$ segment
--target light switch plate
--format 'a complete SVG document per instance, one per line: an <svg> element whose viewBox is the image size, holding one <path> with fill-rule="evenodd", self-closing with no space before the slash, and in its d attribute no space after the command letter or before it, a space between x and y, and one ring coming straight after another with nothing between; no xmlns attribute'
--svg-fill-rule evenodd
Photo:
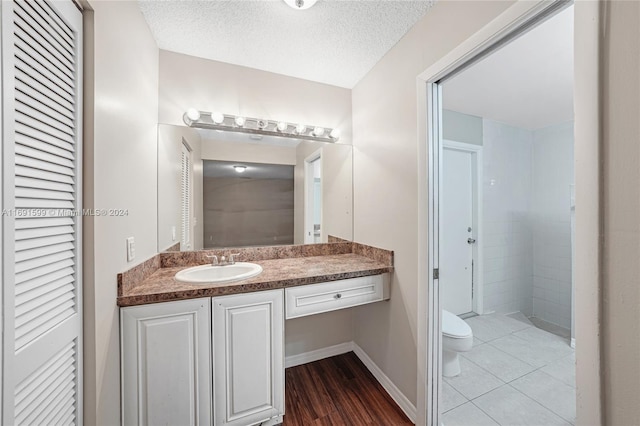
<svg viewBox="0 0 640 426"><path fill-rule="evenodd" d="M134 237L129 237L126 239L127 247L127 262L132 262L135 258L135 244Z"/></svg>

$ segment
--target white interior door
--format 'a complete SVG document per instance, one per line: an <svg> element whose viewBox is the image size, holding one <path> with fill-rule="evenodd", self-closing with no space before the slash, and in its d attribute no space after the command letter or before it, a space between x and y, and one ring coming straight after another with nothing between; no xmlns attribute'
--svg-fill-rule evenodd
<svg viewBox="0 0 640 426"><path fill-rule="evenodd" d="M444 147L443 152L443 183L441 229L440 287L442 295L443 308L457 315L473 311L473 176L473 153Z"/></svg>
<svg viewBox="0 0 640 426"><path fill-rule="evenodd" d="M82 207L82 125L82 15L72 1L29 0L0 3L2 72L2 210L2 319L3 323L2 374L2 425L27 425L82 424L82 249L81 218L77 213Z"/></svg>

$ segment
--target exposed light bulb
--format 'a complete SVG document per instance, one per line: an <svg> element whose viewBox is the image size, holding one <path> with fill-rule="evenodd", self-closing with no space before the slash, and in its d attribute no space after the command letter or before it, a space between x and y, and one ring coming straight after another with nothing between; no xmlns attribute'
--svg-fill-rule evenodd
<svg viewBox="0 0 640 426"><path fill-rule="evenodd" d="M278 122L277 126L277 130L280 132L284 132L288 127L287 123L283 122Z"/></svg>
<svg viewBox="0 0 640 426"><path fill-rule="evenodd" d="M321 127L315 127L313 131L313 135L317 137L323 136L325 132L325 129Z"/></svg>
<svg viewBox="0 0 640 426"><path fill-rule="evenodd" d="M337 140L340 138L341 132L339 129L333 129L330 133L329 137L335 140Z"/></svg>
<svg viewBox="0 0 640 426"><path fill-rule="evenodd" d="M245 171L247 167L245 166L239 165L235 165L234 168L237 173L241 173L245 172Z"/></svg>
<svg viewBox="0 0 640 426"><path fill-rule="evenodd" d="M235 120L235 124L239 127L243 127L245 123L245 118L240 116L236 116L234 122Z"/></svg>
<svg viewBox="0 0 640 426"><path fill-rule="evenodd" d="M199 111L197 109L193 108L189 108L186 113L187 117L192 121L196 121L199 120L200 116L201 116Z"/></svg>
<svg viewBox="0 0 640 426"><path fill-rule="evenodd" d="M310 8L318 1L316 0L284 0L286 4L293 8L293 9L300 10L305 10Z"/></svg>
<svg viewBox="0 0 640 426"><path fill-rule="evenodd" d="M306 126L301 124L298 124L296 127L296 133L299 134L303 134L306 130Z"/></svg>
<svg viewBox="0 0 640 426"><path fill-rule="evenodd" d="M211 115L212 119L215 124L222 124L224 120L224 115L221 113L217 112L213 112Z"/></svg>

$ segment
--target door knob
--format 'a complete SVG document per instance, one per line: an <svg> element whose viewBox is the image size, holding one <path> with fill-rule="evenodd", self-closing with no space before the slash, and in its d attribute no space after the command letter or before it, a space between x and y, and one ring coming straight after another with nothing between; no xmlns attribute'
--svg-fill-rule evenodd
<svg viewBox="0 0 640 426"><path fill-rule="evenodd" d="M467 241L468 244L474 244L476 241L476 239L472 238L468 238Z"/></svg>

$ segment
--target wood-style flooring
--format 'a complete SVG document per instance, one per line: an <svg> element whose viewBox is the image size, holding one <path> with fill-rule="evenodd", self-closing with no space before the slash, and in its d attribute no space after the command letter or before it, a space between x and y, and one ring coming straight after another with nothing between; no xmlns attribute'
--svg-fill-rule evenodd
<svg viewBox="0 0 640 426"><path fill-rule="evenodd" d="M330 426L372 425L389 426L413 424L386 392L353 352L286 369L286 413L282 426Z"/></svg>

